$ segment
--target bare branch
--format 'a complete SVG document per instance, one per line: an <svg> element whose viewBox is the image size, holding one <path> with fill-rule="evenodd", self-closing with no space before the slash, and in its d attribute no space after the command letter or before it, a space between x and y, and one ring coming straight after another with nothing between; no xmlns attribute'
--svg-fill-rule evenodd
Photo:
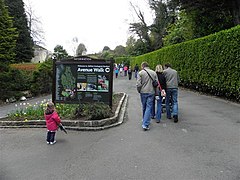
<svg viewBox="0 0 240 180"><path fill-rule="evenodd" d="M42 28L42 23L39 17L36 16L32 5L31 2L28 1L28 4L25 4L25 11L28 18L28 24L31 36L32 37L35 44L46 44L44 43L45 39L44 34L44 30Z"/></svg>

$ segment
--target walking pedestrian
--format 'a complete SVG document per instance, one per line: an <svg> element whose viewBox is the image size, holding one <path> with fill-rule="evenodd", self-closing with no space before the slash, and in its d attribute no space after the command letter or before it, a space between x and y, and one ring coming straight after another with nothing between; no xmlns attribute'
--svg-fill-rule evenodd
<svg viewBox="0 0 240 180"><path fill-rule="evenodd" d="M124 76L127 76L128 68L128 66L126 64L123 69L124 71Z"/></svg>
<svg viewBox="0 0 240 180"><path fill-rule="evenodd" d="M138 75L139 69L138 64L136 64L134 68L135 78L136 80Z"/></svg>
<svg viewBox="0 0 240 180"><path fill-rule="evenodd" d="M158 64L160 65L157 65L155 71L157 75L159 84L160 85L156 88L158 88L156 91L155 97L157 102L156 121L158 123L160 123L161 119L162 107L163 96L165 95L166 87L166 80L164 75L163 74L163 69L162 65ZM155 115L155 99L153 102L152 115L153 118Z"/></svg>
<svg viewBox="0 0 240 180"><path fill-rule="evenodd" d="M164 75L166 79L167 90L166 91L166 108L167 118L170 119L171 119L173 115L173 118L175 123L179 122L178 121L178 92L179 76L176 70L175 70L171 68L171 64L167 63L166 65L165 63L165 69L163 72ZM172 113L171 115L170 106L170 101L172 104Z"/></svg>
<svg viewBox="0 0 240 180"><path fill-rule="evenodd" d="M57 112L53 103L51 102L50 101L47 105L46 109L44 113L45 121L46 119L47 133L47 144L51 144L51 145L56 143L55 136L56 132L58 128L58 126L61 122L60 118Z"/></svg>
<svg viewBox="0 0 240 180"><path fill-rule="evenodd" d="M153 101L155 94L155 89L152 84L153 80L157 80L157 76L156 72L155 72L149 68L149 66L147 62L143 62L141 65L142 70L140 71L138 76L137 79L137 89L140 94L141 101L142 105L142 115L143 117L142 122L142 126L143 130L149 130L149 123L150 125L151 117L150 119L152 109Z"/></svg>
<svg viewBox="0 0 240 180"><path fill-rule="evenodd" d="M115 74L115 78L119 77L118 76L119 71L118 67L115 67L114 70Z"/></svg>
<svg viewBox="0 0 240 180"><path fill-rule="evenodd" d="M132 69L130 65L128 69L128 75L130 81L132 77Z"/></svg>
<svg viewBox="0 0 240 180"><path fill-rule="evenodd" d="M120 64L119 72L120 70L120 76L123 76L122 72L123 74L123 68Z"/></svg>

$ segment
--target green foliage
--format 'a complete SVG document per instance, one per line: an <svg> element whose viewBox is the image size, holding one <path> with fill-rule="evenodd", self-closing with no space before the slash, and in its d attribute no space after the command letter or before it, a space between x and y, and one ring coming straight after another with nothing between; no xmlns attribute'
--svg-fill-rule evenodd
<svg viewBox="0 0 240 180"><path fill-rule="evenodd" d="M0 85L1 89L0 93L1 93L0 99L3 100L10 99L8 98L14 97L17 99L18 99L23 95L21 92L21 91L28 90L30 86L31 77L26 72L8 67L8 68L5 69L5 71L1 72L0 77Z"/></svg>
<svg viewBox="0 0 240 180"><path fill-rule="evenodd" d="M132 36L130 36L127 40L126 44L126 48L125 48L128 55L135 55L135 53L134 50L135 52L134 46L136 42L136 39Z"/></svg>
<svg viewBox="0 0 240 180"><path fill-rule="evenodd" d="M110 50L106 50L104 51L100 54L99 58L104 59L112 59L114 56L113 52Z"/></svg>
<svg viewBox="0 0 240 180"><path fill-rule="evenodd" d="M58 104L60 103L56 104L56 108L59 115L61 115L61 118L68 119L73 119L75 118L75 114L76 110L79 106L78 104Z"/></svg>
<svg viewBox="0 0 240 180"><path fill-rule="evenodd" d="M6 63L2 63L0 60L0 72L4 72L9 71L10 66L8 66L10 65Z"/></svg>
<svg viewBox="0 0 240 180"><path fill-rule="evenodd" d="M90 103L80 104L78 108L76 109L75 113L75 117L74 119L81 117L85 117L90 120L97 120L106 118L110 117L111 113L111 109L110 106L105 104L101 102L96 102L94 103Z"/></svg>
<svg viewBox="0 0 240 180"><path fill-rule="evenodd" d="M54 52L53 55L57 60L61 60L69 57L68 53L67 52L63 47L64 46L58 45L54 48Z"/></svg>
<svg viewBox="0 0 240 180"><path fill-rule="evenodd" d="M151 32L151 42L154 50L161 48L163 45L163 38L166 33L166 31L167 27L175 21L174 19L176 18L175 12L176 6L172 5L174 4L169 4L166 2L161 1L149 0L150 7L153 11L155 15L154 21L150 28Z"/></svg>
<svg viewBox="0 0 240 180"><path fill-rule="evenodd" d="M37 119L42 120L43 118L44 112L46 108L47 102L45 101L41 102L43 103L37 104L33 104L35 105L30 104L23 106L25 105L20 106L15 108L17 109L8 114L8 117L12 120L39 120ZM71 119L74 117L74 113L78 105L62 104L56 104L56 108L58 113L61 117L62 118L67 119Z"/></svg>
<svg viewBox="0 0 240 180"><path fill-rule="evenodd" d="M43 119L44 109L45 111L46 106L45 104L41 104L36 106L37 105L31 105L31 104L25 107L19 108L18 108L14 111L10 112L8 115L9 118L13 120L25 120L23 121Z"/></svg>
<svg viewBox="0 0 240 180"><path fill-rule="evenodd" d="M118 46L116 46L115 50L114 48L114 52L115 56L119 57L127 55L126 48L124 46L120 45Z"/></svg>
<svg viewBox="0 0 240 180"><path fill-rule="evenodd" d="M131 58L131 65L140 64L144 61L148 62L151 68L155 69L156 64L171 63L176 70L178 70L181 80L182 85L188 87L204 92L213 93L211 94L237 99L235 100L240 101L240 54L239 38L240 34L240 26L237 26L231 29L226 30L201 38L178 44L166 47L156 51L143 55L137 57Z"/></svg>
<svg viewBox="0 0 240 180"><path fill-rule="evenodd" d="M9 15L8 11L5 5L3 0L0 0L0 63L10 63L15 57L15 53L14 49L16 45L17 36L18 36L17 32L15 28L13 28L13 23L12 19Z"/></svg>
<svg viewBox="0 0 240 180"><path fill-rule="evenodd" d="M123 63L124 64L130 65L130 60L132 60L132 58L130 57L125 56L127 57L119 57L115 58L115 63L119 64Z"/></svg>
<svg viewBox="0 0 240 180"><path fill-rule="evenodd" d="M97 120L106 118L110 117L112 112L110 107L107 105L103 103L89 103L87 104L79 104L81 105L73 104L56 104L56 109L58 113L61 117L63 119L79 119L83 118L87 120ZM40 104L33 104L35 105L30 104L20 107L16 107L16 110L15 110L8 114L8 117L12 120L26 120L24 121L30 120L43 119L44 111L46 108L46 101L44 101Z"/></svg>
<svg viewBox="0 0 240 180"><path fill-rule="evenodd" d="M184 0L180 0L181 7L186 10L187 15L190 20L191 18L194 25L193 30L195 39L196 38L201 37L217 32L221 30L227 29L234 26L234 24L233 17L231 13L234 7L230 5L234 0L230 0L231 1L229 4L229 0L211 0L212 1L206 0L190 0L192 1ZM239 12L239 8L238 6L238 10Z"/></svg>
<svg viewBox="0 0 240 180"><path fill-rule="evenodd" d="M24 4L22 0L5 0L5 2L8 7L9 12L10 14L13 18L13 22L14 26L17 30L19 34L18 39L17 37L17 42L15 50L16 55L15 60L15 62L19 63L20 62L30 62L32 58L34 55L33 45L34 45L32 37L30 35L30 30L28 26L26 12L25 14Z"/></svg>
<svg viewBox="0 0 240 180"><path fill-rule="evenodd" d="M34 95L44 94L47 93L51 93L52 89L52 79L53 75L52 64L53 63L51 59L50 59L45 62L40 64L40 65L36 71L34 71L33 75L33 79L31 85L31 91L33 94Z"/></svg>
<svg viewBox="0 0 240 180"><path fill-rule="evenodd" d="M167 34L164 38L164 46L166 46L179 43L193 39L194 39L193 31L193 27L192 22L188 17L185 12L186 11L181 11L179 14L179 18L175 23L168 27Z"/></svg>

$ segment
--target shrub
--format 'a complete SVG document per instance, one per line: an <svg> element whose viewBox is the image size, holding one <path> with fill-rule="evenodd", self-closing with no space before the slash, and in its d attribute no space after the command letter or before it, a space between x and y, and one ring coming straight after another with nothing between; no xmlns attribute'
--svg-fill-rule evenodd
<svg viewBox="0 0 240 180"><path fill-rule="evenodd" d="M162 48L162 49L143 55L131 58L131 66L135 65L136 63L141 64L141 62L146 61L149 63L150 67L154 69L157 64L163 64L168 62L172 64L174 68L178 71L180 76L182 85L186 87L195 89L196 90L213 94L219 96L223 96L240 101L240 54L239 56L240 48L239 43L240 29L240 25L231 29L222 31L205 37L174 45Z"/></svg>
<svg viewBox="0 0 240 180"><path fill-rule="evenodd" d="M49 60L45 62L40 64L40 65L37 69L37 70L33 72L33 79L31 85L31 92L35 95L50 93L51 93L52 89L53 72L52 67L52 60Z"/></svg>
<svg viewBox="0 0 240 180"><path fill-rule="evenodd" d="M101 102L97 102L93 103L90 103L80 104L78 108L76 109L75 114L75 118L78 118L85 117L90 120L97 120L106 118L110 117L111 113L111 109L110 106L105 104Z"/></svg>
<svg viewBox="0 0 240 180"><path fill-rule="evenodd" d="M13 97L18 100L23 94L22 95L21 91L28 90L30 87L31 76L30 76L26 73L17 69L9 68L11 67L7 68L5 66L4 71L1 72L0 76L0 80L1 94L0 99L5 101L5 100L10 98Z"/></svg>

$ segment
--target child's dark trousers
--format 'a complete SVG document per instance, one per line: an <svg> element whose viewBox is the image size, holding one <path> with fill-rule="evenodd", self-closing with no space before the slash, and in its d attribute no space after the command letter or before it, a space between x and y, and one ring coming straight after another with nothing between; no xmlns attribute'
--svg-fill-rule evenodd
<svg viewBox="0 0 240 180"><path fill-rule="evenodd" d="M54 142L55 140L55 133L57 132L52 131L48 131L47 134L47 142Z"/></svg>

